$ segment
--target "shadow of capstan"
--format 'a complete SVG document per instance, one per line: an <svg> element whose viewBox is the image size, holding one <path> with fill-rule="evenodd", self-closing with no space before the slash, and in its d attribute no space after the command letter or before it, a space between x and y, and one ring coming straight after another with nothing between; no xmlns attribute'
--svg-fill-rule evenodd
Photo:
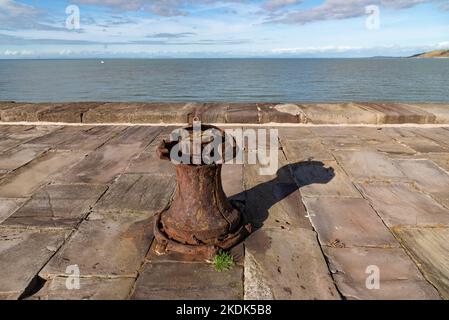
<svg viewBox="0 0 449 320"><path fill-rule="evenodd" d="M332 167L326 168L323 162L317 161L305 161L281 167L277 172L275 178L269 181L261 183L239 194L230 197L230 201L240 208L243 212L248 221L252 223L255 230L261 228L269 216L269 209L289 196L296 191L306 186L316 184L327 184L336 176ZM298 198L298 204L302 200Z"/></svg>

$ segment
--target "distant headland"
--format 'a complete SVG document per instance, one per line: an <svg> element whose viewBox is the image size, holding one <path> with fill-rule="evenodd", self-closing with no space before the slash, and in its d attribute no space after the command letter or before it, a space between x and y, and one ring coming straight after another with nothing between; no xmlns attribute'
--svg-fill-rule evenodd
<svg viewBox="0 0 449 320"><path fill-rule="evenodd" d="M436 50L424 53L417 54L410 57L411 58L449 58L449 50L445 49L447 50Z"/></svg>

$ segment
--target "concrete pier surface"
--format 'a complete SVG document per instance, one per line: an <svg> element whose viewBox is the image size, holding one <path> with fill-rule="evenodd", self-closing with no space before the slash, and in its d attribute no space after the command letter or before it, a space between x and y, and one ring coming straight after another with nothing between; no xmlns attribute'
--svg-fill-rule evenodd
<svg viewBox="0 0 449 320"><path fill-rule="evenodd" d="M277 175L260 176L258 165L225 165L222 176L225 192L259 228L242 244L232 250L236 265L228 272L220 273L210 264L174 254L159 256L155 255L152 228L154 215L169 204L176 186L173 164L157 159L156 147L176 126L163 124L150 126L129 125L125 123L187 123L195 105L170 106L168 112L152 113L139 106L128 111L125 104L98 104L23 105L1 102L0 150L0 299L449 299L449 143L449 107L441 105L414 106L402 105L397 109L389 105L340 105L329 112L330 105L319 105L315 110L305 105L277 105L248 108L241 105L228 105L214 109L211 104L198 109L206 122L226 123L245 128L254 124L266 129L278 121L280 149ZM307 126L299 123L321 124Z"/></svg>

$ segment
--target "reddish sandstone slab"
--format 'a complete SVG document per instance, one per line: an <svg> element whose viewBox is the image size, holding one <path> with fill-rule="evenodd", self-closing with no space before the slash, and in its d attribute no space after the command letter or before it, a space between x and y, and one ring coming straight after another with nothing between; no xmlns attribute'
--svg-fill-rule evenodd
<svg viewBox="0 0 449 320"><path fill-rule="evenodd" d="M4 228L0 228L0 268L2 272L0 279L0 293L6 293L10 292L14 293L11 298L18 299L32 281L37 275L39 271L46 263L54 253L63 243L68 233L64 231L10 230Z"/></svg>
<svg viewBox="0 0 449 320"><path fill-rule="evenodd" d="M330 268L339 290L347 299L368 300L376 300L380 299L393 300L400 300L415 299L419 300L440 299L437 291L423 277L416 266L402 249L360 248L333 248L323 247L324 250L330 264ZM372 287L367 287L367 281L372 272L374 266L379 272L379 289L369 289Z"/></svg>
<svg viewBox="0 0 449 320"><path fill-rule="evenodd" d="M315 232L300 228L293 228L289 231L269 228L262 228L250 236L245 243L245 299L288 299L313 300L317 299L338 300L340 297L329 274L328 269L317 240Z"/></svg>
<svg viewBox="0 0 449 320"><path fill-rule="evenodd" d="M449 228L413 228L411 229L399 229L395 230L397 235L400 237L405 246L413 256L419 263L419 266L428 280L434 285L445 299L449 299L449 258L447 253L449 249Z"/></svg>
<svg viewBox="0 0 449 320"><path fill-rule="evenodd" d="M363 199L321 198L304 198L307 211L318 234L322 245L344 247L358 246L369 247L398 247L399 243L395 239L389 230L371 207L367 201Z"/></svg>
<svg viewBox="0 0 449 320"><path fill-rule="evenodd" d="M80 278L79 283L79 289L73 290L67 290L67 281L70 285L70 279L66 277L60 277L58 276L48 281L40 291L27 299L28 300L124 300L128 299L136 279L132 278L114 278L110 279L106 278Z"/></svg>
<svg viewBox="0 0 449 320"><path fill-rule="evenodd" d="M429 196L418 191L410 185L398 183L392 184L375 183L359 185L360 189L384 221L389 227L410 226L434 226L449 225L449 211Z"/></svg>
<svg viewBox="0 0 449 320"><path fill-rule="evenodd" d="M364 150L345 151L341 150L335 151L333 153L346 172L355 180L361 181L368 180L395 181L405 179L404 175L391 159L390 159L385 155L374 151Z"/></svg>
<svg viewBox="0 0 449 320"><path fill-rule="evenodd" d="M0 183L0 196L8 198L17 198L30 196L36 189L45 184L50 182L55 175L59 174L67 168L79 161L84 157L85 154L73 152L47 152L42 156L23 167L6 176Z"/></svg>
<svg viewBox="0 0 449 320"><path fill-rule="evenodd" d="M147 263L141 273L136 283L134 292L131 299L138 300L234 300L243 300L243 268L240 266L233 267L230 271L221 273L214 270L213 265L202 263Z"/></svg>
<svg viewBox="0 0 449 320"><path fill-rule="evenodd" d="M166 208L175 190L176 182L173 176L153 175L127 174L123 174L109 189L105 195L100 199L99 203L95 206L94 210L105 212L125 212L133 214L143 214L152 215Z"/></svg>
<svg viewBox="0 0 449 320"><path fill-rule="evenodd" d="M153 240L153 218L123 214L113 215L106 215L94 214L81 224L76 232L52 258L39 275L45 279L49 279L53 277L66 275L66 267L72 265L78 265L81 277L90 277L94 276L111 278L123 276L130 277L136 277L138 271L141 266Z"/></svg>
<svg viewBox="0 0 449 320"><path fill-rule="evenodd" d="M59 228L69 228L74 227L88 214L90 209L93 205L100 197L107 188L100 186L74 185L49 185L36 192L29 201L7 219L4 221L3 225L8 226L20 227Z"/></svg>

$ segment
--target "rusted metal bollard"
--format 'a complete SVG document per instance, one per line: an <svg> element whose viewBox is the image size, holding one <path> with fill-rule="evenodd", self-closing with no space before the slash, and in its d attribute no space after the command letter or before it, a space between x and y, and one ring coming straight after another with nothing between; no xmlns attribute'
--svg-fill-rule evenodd
<svg viewBox="0 0 449 320"><path fill-rule="evenodd" d="M163 254L172 251L211 260L220 249L229 249L239 243L251 232L251 225L246 222L241 212L229 202L223 190L221 177L222 165L215 163L211 164L176 164L176 171L177 186L175 196L173 201L168 209L158 214L155 223L156 253ZM158 150L161 159L170 160L171 150L177 143L163 141ZM218 128L202 125L201 132L211 128L220 130L224 141L224 132ZM192 127L185 129L193 133Z"/></svg>

